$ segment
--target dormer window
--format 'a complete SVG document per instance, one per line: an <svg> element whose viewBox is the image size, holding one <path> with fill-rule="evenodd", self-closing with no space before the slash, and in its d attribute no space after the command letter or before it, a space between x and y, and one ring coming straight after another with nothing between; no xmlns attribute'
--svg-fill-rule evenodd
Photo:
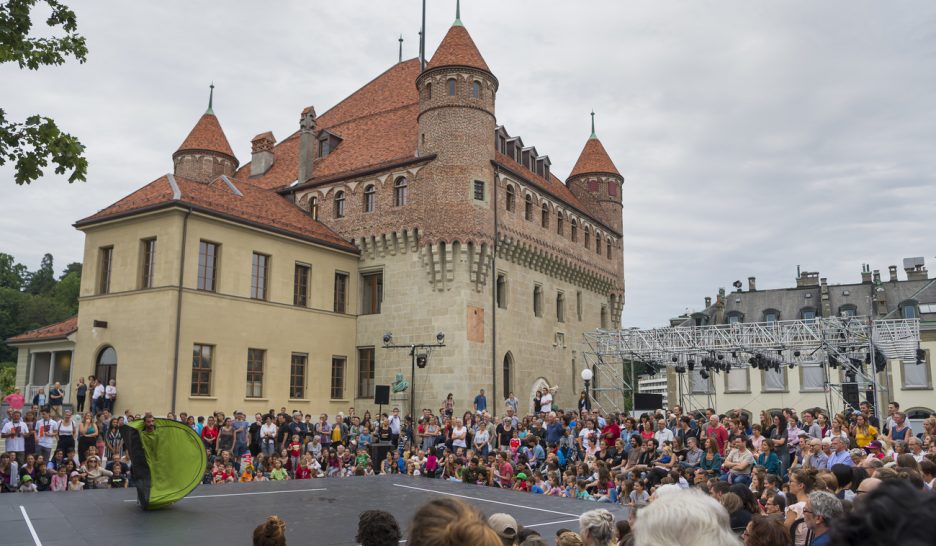
<svg viewBox="0 0 936 546"><path fill-rule="evenodd" d="M330 144L328 136L324 135L319 141L318 152L318 158L324 158L329 154L330 150Z"/></svg>
<svg viewBox="0 0 936 546"><path fill-rule="evenodd" d="M318 220L319 214L319 205L318 198L314 196L310 198L309 204L310 210L310 215L313 220Z"/></svg>

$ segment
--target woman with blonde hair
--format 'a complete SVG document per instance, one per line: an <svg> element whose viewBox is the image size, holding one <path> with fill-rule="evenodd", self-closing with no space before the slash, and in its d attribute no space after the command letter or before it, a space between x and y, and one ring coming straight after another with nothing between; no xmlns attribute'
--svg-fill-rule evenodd
<svg viewBox="0 0 936 546"><path fill-rule="evenodd" d="M499 536L487 523L480 512L471 505L452 498L441 498L430 501L422 506L415 514L411 523L407 542L408 546L458 546L462 545L485 546L501 546L502 542Z"/></svg>

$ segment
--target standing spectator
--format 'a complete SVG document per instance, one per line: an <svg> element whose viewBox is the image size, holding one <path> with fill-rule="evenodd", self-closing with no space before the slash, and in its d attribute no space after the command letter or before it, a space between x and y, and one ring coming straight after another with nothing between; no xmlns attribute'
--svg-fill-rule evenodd
<svg viewBox="0 0 936 546"><path fill-rule="evenodd" d="M512 390L505 401L505 408L511 408L515 414L519 412L519 401L516 397Z"/></svg>
<svg viewBox="0 0 936 546"><path fill-rule="evenodd" d="M58 423L57 432L57 441L56 448L66 454L75 447L77 428L74 423L71 409L63 411L63 419Z"/></svg>
<svg viewBox="0 0 936 546"><path fill-rule="evenodd" d="M900 405L898 401L892 401L888 403L887 411L888 415L885 421L885 424L883 430L884 434L889 436L890 431L894 426L895 420L894 415L899 411Z"/></svg>
<svg viewBox="0 0 936 546"><path fill-rule="evenodd" d="M705 431L706 437L713 439L716 443L719 454L723 457L725 456L725 449L728 442L728 432L718 419L718 416L713 414L709 418L709 424Z"/></svg>
<svg viewBox="0 0 936 546"><path fill-rule="evenodd" d="M51 415L55 417L60 417L62 414L62 409L64 396L64 392L61 386L60 382L55 382L49 393L49 406L51 411Z"/></svg>
<svg viewBox="0 0 936 546"><path fill-rule="evenodd" d="M261 429L263 425L263 415L260 413L255 413L255 421L248 426L248 438L249 444L248 449L253 459L256 459L257 455L261 452Z"/></svg>
<svg viewBox="0 0 936 546"><path fill-rule="evenodd" d="M780 462L781 468L779 477L783 478L790 463L790 455L787 430L787 420L779 413L775 413L770 416L773 424L768 438L773 442L774 450Z"/></svg>
<svg viewBox="0 0 936 546"><path fill-rule="evenodd" d="M542 391L539 389L537 389L534 394L533 399L533 407L534 407L533 411L536 416L542 411Z"/></svg>
<svg viewBox="0 0 936 546"><path fill-rule="evenodd" d="M443 412L445 416L451 418L454 412L455 403L453 393L448 393L447 397L443 400L442 405Z"/></svg>
<svg viewBox="0 0 936 546"><path fill-rule="evenodd" d="M591 411L591 401L586 391L581 391L579 400L577 405L580 412L587 411Z"/></svg>
<svg viewBox="0 0 936 546"><path fill-rule="evenodd" d="M260 428L259 437L261 452L268 457L276 453L276 439L278 428L273 422L273 416L268 414L264 419L264 423Z"/></svg>
<svg viewBox="0 0 936 546"><path fill-rule="evenodd" d="M105 396L104 406L109 412L113 412L115 401L117 394L116 379L110 379L107 386L105 387L105 391L104 398Z"/></svg>
<svg viewBox="0 0 936 546"><path fill-rule="evenodd" d="M25 399L21 392L20 388L14 388L13 392L4 397L3 400L11 409L16 410L22 410L25 403Z"/></svg>
<svg viewBox="0 0 936 546"><path fill-rule="evenodd" d="M888 440L892 443L898 441L905 441L914 435L911 428L906 422L906 414L902 412L898 411L894 413L893 418L894 423L888 432Z"/></svg>
<svg viewBox="0 0 936 546"><path fill-rule="evenodd" d="M390 440L394 447L398 447L401 433L402 422L400 416L400 411L398 407L394 407L388 421L390 432Z"/></svg>
<svg viewBox="0 0 936 546"><path fill-rule="evenodd" d="M0 432L5 440L5 452L11 454L11 460L20 463L24 461L25 449L25 437L29 432L26 424L21 418L21 411L14 410L12 420L4 425Z"/></svg>
<svg viewBox="0 0 936 546"><path fill-rule="evenodd" d="M543 388L540 402L541 406L540 411L542 413L548 413L552 411L553 398L552 394L548 388Z"/></svg>
<svg viewBox="0 0 936 546"><path fill-rule="evenodd" d="M85 413L79 426L78 445L78 456L80 462L84 462L87 455L88 448L92 446L96 446L100 430L94 421L94 419L91 412Z"/></svg>
<svg viewBox="0 0 936 546"><path fill-rule="evenodd" d="M480 389L479 394L475 396L473 403L474 413L484 413L487 409L487 401L484 389Z"/></svg>
<svg viewBox="0 0 936 546"><path fill-rule="evenodd" d="M46 406L47 402L47 398L43 387L39 387L36 393L33 398L32 402L33 406L38 406L40 409Z"/></svg>
<svg viewBox="0 0 936 546"><path fill-rule="evenodd" d="M640 512L633 527L635 546L697 546L706 545L735 546L740 544L738 538L731 532L728 513L716 500L694 489L690 489L661 496Z"/></svg>
<svg viewBox="0 0 936 546"><path fill-rule="evenodd" d="M822 428L819 424L815 422L815 413L811 410L806 410L802 413L803 421L803 430L805 430L811 438L821 439L823 436Z"/></svg>
<svg viewBox="0 0 936 546"><path fill-rule="evenodd" d="M810 494L803 511L806 524L814 536L809 546L826 546L830 540L829 530L832 523L837 520L841 519L844 513L840 500L827 491L817 491Z"/></svg>
<svg viewBox="0 0 936 546"><path fill-rule="evenodd" d="M105 387L98 379L94 378L91 383L93 387L92 395L91 410L92 414L100 413L104 409L105 393Z"/></svg>
<svg viewBox="0 0 936 546"><path fill-rule="evenodd" d="M77 384L76 389L76 411L80 413L84 411L84 406L87 394L88 386L85 382L84 377L80 377Z"/></svg>
<svg viewBox="0 0 936 546"><path fill-rule="evenodd" d="M41 418L35 425L38 454L43 457L45 461L49 461L54 443L59 429L58 423L53 419L51 419L49 409L43 409L41 412Z"/></svg>
<svg viewBox="0 0 936 546"><path fill-rule="evenodd" d="M398 523L390 513L379 510L368 510L360 513L357 534L354 540L362 546L398 546L402 535Z"/></svg>

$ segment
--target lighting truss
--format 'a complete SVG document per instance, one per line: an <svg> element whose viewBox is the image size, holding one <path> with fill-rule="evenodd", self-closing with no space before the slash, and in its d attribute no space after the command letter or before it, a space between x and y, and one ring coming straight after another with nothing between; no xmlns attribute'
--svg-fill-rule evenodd
<svg viewBox="0 0 936 546"><path fill-rule="evenodd" d="M860 316L856 317L839 317L703 326L683 326L648 329L598 330L584 334L588 346L584 360L595 368L596 376L603 376L598 382L621 387L603 387L619 391L621 400L634 391L636 376L626 377L626 366L619 372L618 363L629 361L658 369L675 368L677 372L691 371L694 366L705 369L706 375L741 368L778 369L806 364L823 366L826 374L827 405L831 412L834 394L847 404L844 386L872 386L875 391L875 404L880 404L879 387L874 370L883 368L889 360L916 361L920 340L918 319L877 320ZM610 393L604 393L608 403L612 403Z"/></svg>

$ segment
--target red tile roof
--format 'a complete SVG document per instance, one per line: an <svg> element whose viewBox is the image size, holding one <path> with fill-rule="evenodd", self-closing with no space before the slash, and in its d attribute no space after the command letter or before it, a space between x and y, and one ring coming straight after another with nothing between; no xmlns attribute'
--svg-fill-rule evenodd
<svg viewBox="0 0 936 546"><path fill-rule="evenodd" d="M6 342L10 344L53 340L63 338L78 330L78 317L74 316L61 322L25 332L7 339Z"/></svg>
<svg viewBox="0 0 936 546"><path fill-rule="evenodd" d="M317 129L330 131L342 139L341 143L324 158L315 160L311 183L326 177L332 179L341 174L361 171L371 167L415 158L418 132L418 96L415 84L419 71L419 59L412 59L395 65L317 118ZM282 188L296 180L298 173L298 153L299 133L296 132L274 146L274 165L263 175L251 177L249 163L241 167L235 175L263 188Z"/></svg>
<svg viewBox="0 0 936 546"><path fill-rule="evenodd" d="M600 141L596 136L588 139L578 159L569 176L569 178L582 174L591 173L608 173L620 176L619 172Z"/></svg>
<svg viewBox="0 0 936 546"><path fill-rule="evenodd" d="M464 26L454 25L449 30L427 65L427 70L443 66L465 66L480 69L487 72L491 72L467 30Z"/></svg>
<svg viewBox="0 0 936 546"><path fill-rule="evenodd" d="M216 152L224 154L236 159L236 157L224 133L216 116L212 113L205 113L201 117L180 146L176 153L186 150L203 150Z"/></svg>
<svg viewBox="0 0 936 546"><path fill-rule="evenodd" d="M274 192L263 189L243 180L232 180L240 195L219 178L208 184L194 181L178 176L173 177L180 191L177 199L168 175L164 175L110 206L89 217L77 222L75 226L80 227L145 211L176 205L250 225L348 251L357 252L356 247L323 224L314 220L295 204Z"/></svg>

